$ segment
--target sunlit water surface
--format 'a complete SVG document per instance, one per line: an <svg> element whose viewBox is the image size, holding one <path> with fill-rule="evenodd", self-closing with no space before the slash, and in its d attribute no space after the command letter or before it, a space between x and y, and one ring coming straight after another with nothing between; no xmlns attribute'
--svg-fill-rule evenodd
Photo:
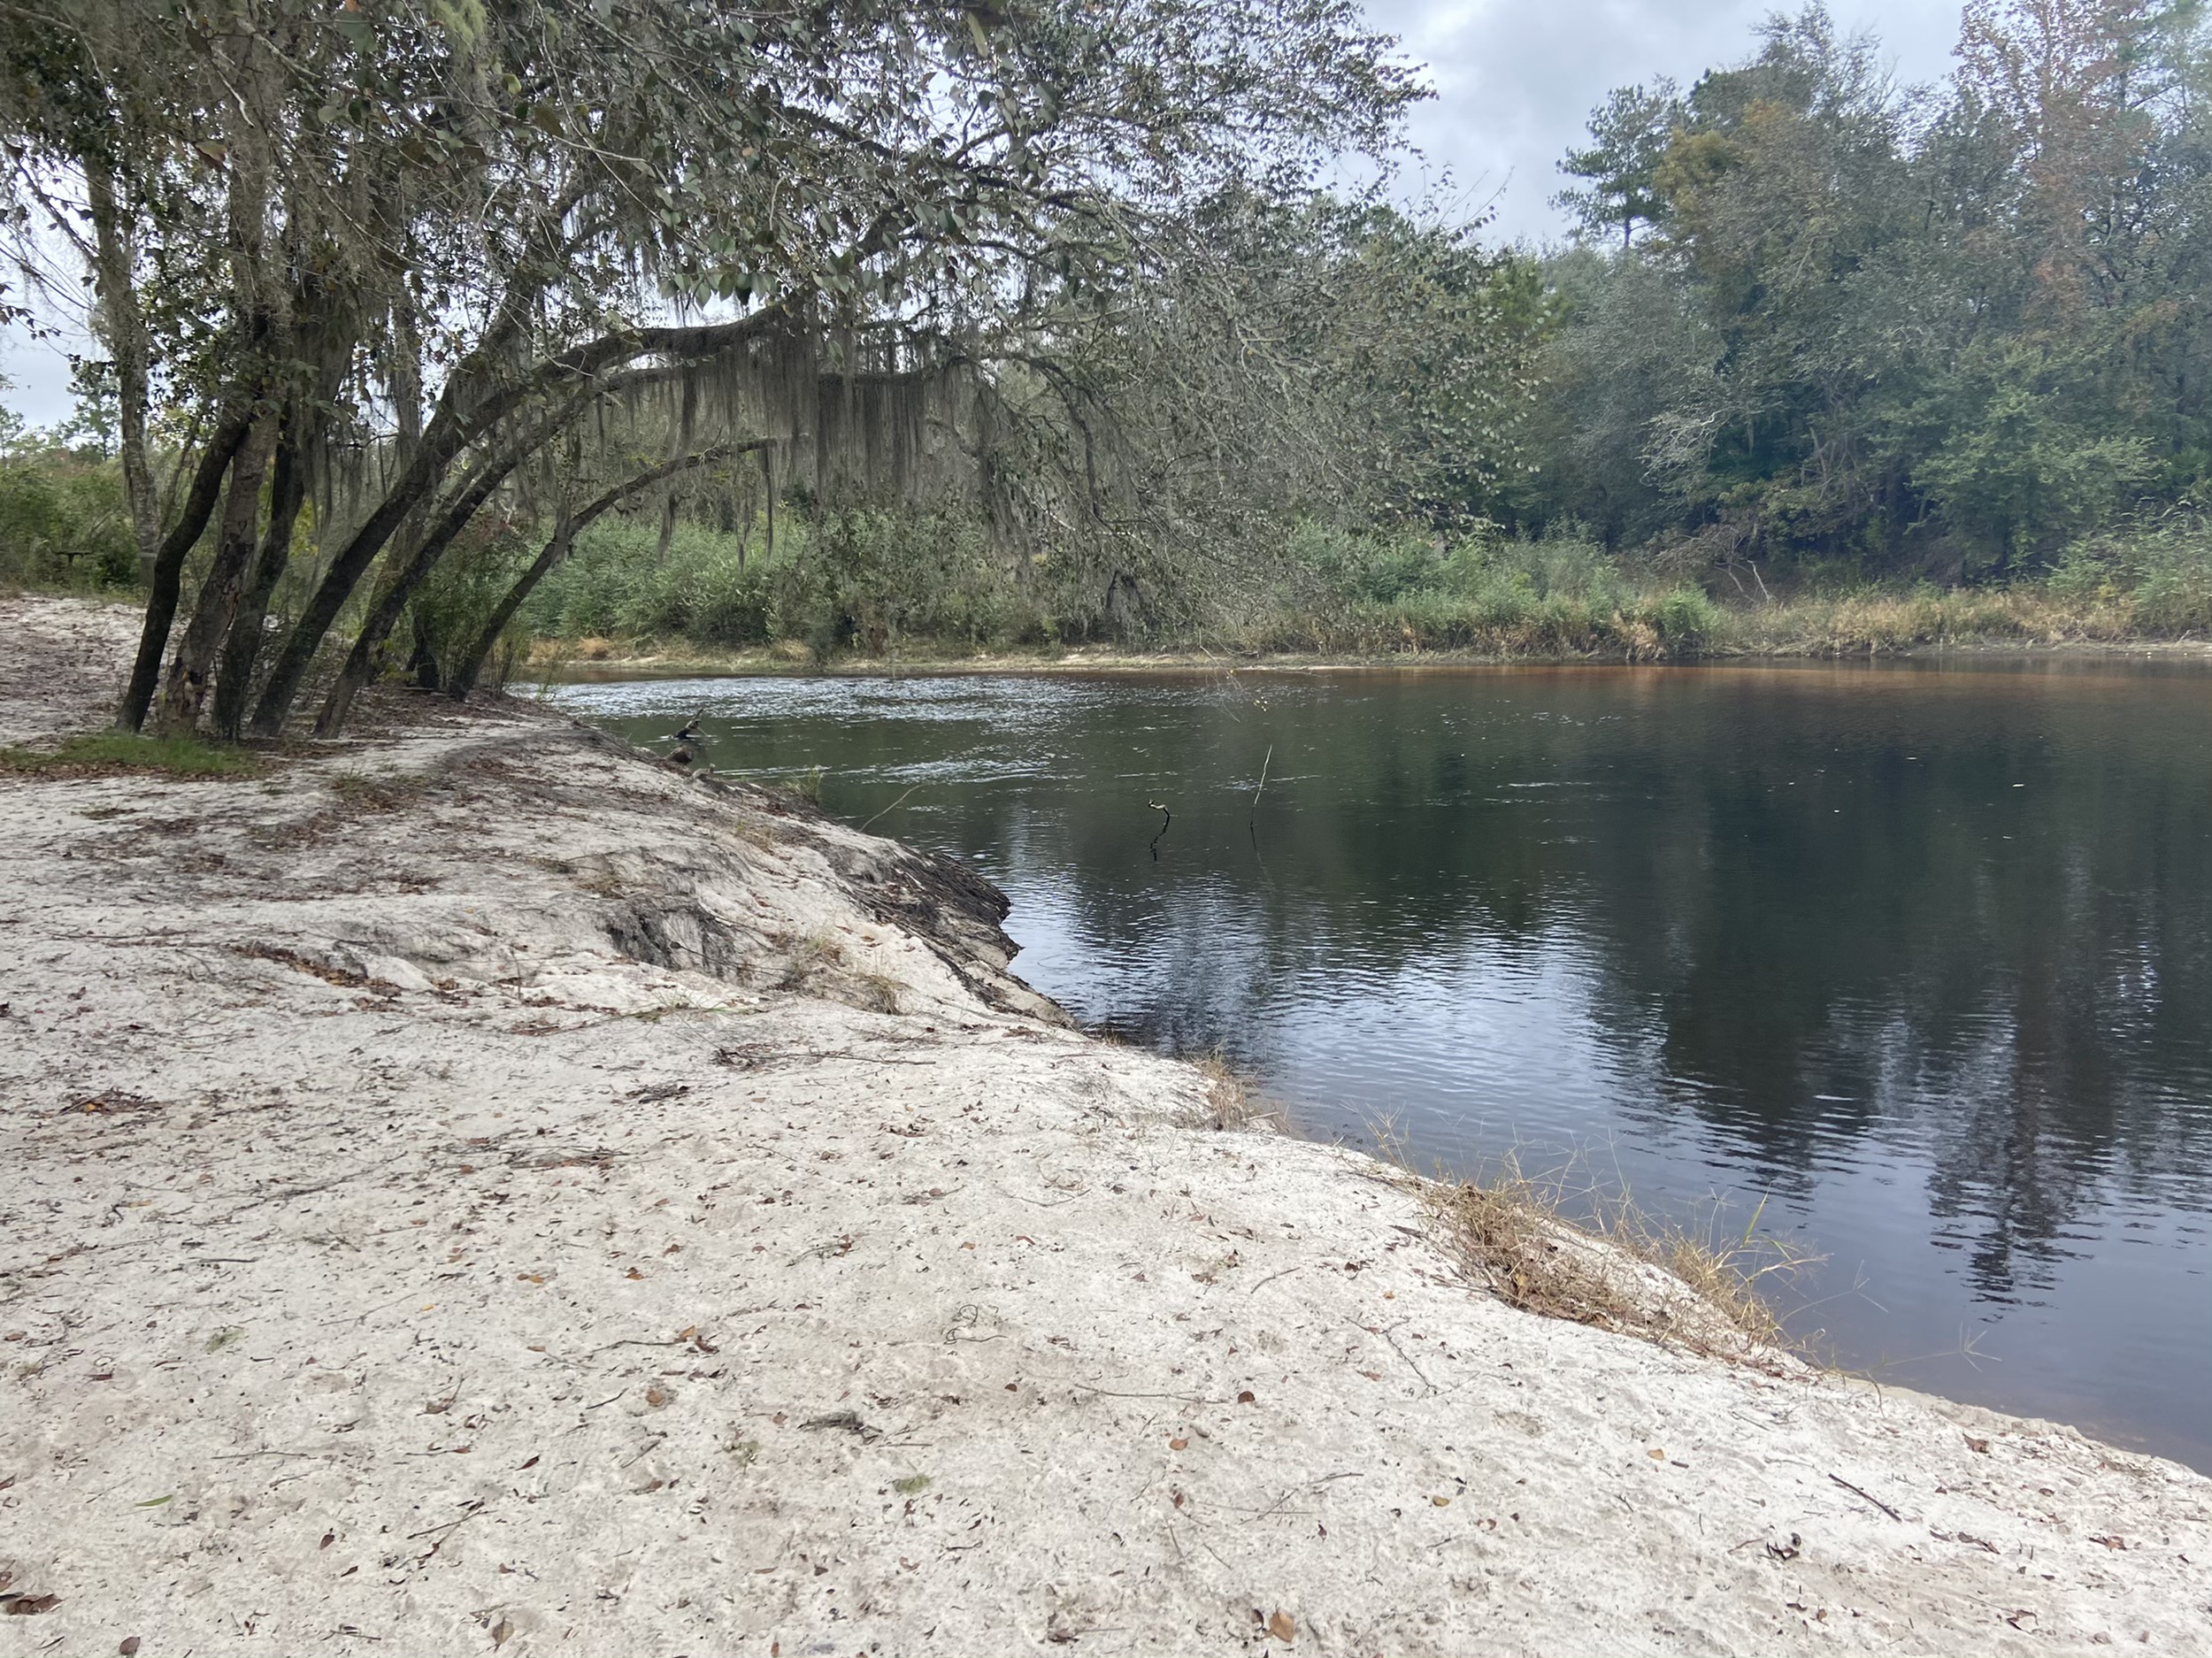
<svg viewBox="0 0 2212 1658"><path fill-rule="evenodd" d="M2212 674L2136 665L1993 664L1959 668L1560 668L1095 679L1010 677L656 681L565 686L550 693L576 712L645 741L705 710L704 757L719 769L787 781L818 765L831 813L972 861L1010 894L1021 972L1084 1020L1178 1052L1225 1049L1315 1134L1366 1140L1386 1119L1422 1164L1476 1171L1502 1155L1618 1189L1662 1218L1766 1234L1824 1257L1778 1289L1796 1329L1832 1358L1896 1382L2060 1420L2212 1469Z"/></svg>

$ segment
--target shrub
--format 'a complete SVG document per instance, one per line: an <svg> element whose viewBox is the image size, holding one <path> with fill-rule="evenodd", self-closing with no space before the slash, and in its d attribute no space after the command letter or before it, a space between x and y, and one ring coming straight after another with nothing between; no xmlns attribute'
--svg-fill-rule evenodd
<svg viewBox="0 0 2212 1658"><path fill-rule="evenodd" d="M27 587L79 591L127 587L137 581L137 554L119 464L55 445L44 444L16 449L0 457L0 582Z"/></svg>
<svg viewBox="0 0 2212 1658"><path fill-rule="evenodd" d="M1670 653L1696 652L1715 638L1721 629L1722 613L1709 596L1701 589L1685 587L1674 589L1661 599L1653 616L1653 623Z"/></svg>
<svg viewBox="0 0 2212 1658"><path fill-rule="evenodd" d="M2061 558L2045 585L2053 596L2078 603L2095 602L2123 604L2133 627L2154 633L2182 633L2212 628L2212 519L2196 507L2186 505L2074 544Z"/></svg>

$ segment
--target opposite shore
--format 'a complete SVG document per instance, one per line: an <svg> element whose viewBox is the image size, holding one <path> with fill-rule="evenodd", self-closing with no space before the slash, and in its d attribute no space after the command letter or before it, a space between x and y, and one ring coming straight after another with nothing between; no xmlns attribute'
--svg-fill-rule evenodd
<svg viewBox="0 0 2212 1658"><path fill-rule="evenodd" d="M1971 632L1954 636L1862 620L1831 630L1783 628L1768 637L1671 649L1648 641L1585 641L1571 647L1555 641L1497 640L1483 644L1365 643L1359 648L1286 649L1280 644L1145 648L1107 644L964 649L926 640L876 649L819 649L793 640L769 646L723 646L682 637L536 639L514 664L515 680L810 674L860 676L895 674L1394 672L1477 667L1651 664L1718 668L1759 665L1846 666L1879 661L2054 664L2118 658L2212 663L2212 638L2064 626Z"/></svg>
<svg viewBox="0 0 2212 1658"><path fill-rule="evenodd" d="M1391 672L1509 667L1554 668L1638 666L1718 669L1761 666L1848 667L1875 662L2057 664L2119 659L2212 663L2212 641L2135 639L2121 641L2071 640L2032 643L1982 641L1914 646L1883 651L1738 653L1637 660L1595 653L1488 653L1474 650L1426 650L1371 654L1267 652L1234 655L1201 650L1145 651L1081 646L1056 650L835 654L818 656L799 650L703 649L672 641L588 641L573 649L534 649L519 667L512 685L525 693L531 683L701 677L866 677L902 675Z"/></svg>
<svg viewBox="0 0 2212 1658"><path fill-rule="evenodd" d="M1761 1348L1620 1335L1509 1308L1419 1184L1352 1152L1230 1124L1225 1101L1197 1070L1083 1035L1012 974L998 895L962 866L834 825L774 794L686 776L525 702L374 703L351 740L268 755L246 775L193 779L95 767L0 773L11 855L0 867L0 1128L12 1171L0 1208L0 1581L11 1650L395 1653L987 1651L2039 1653L2200 1645L2212 1594L2212 1479L2054 1427L1847 1380ZM128 616L77 602L0 601L0 744L42 748L96 723L128 643ZM1663 1301L1685 1292L1623 1266Z"/></svg>

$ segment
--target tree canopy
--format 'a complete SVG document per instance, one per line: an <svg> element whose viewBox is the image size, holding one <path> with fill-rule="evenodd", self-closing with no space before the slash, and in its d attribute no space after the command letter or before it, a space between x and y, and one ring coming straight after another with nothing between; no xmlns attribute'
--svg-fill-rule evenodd
<svg viewBox="0 0 2212 1658"><path fill-rule="evenodd" d="M1593 145L1563 165L1592 186L1571 198L1585 234L1548 265L1563 321L1542 365L1548 387L1529 442L1542 468L1514 494L1513 514L1527 525L1576 521L1695 566L1822 560L1948 578L2036 568L2072 540L2142 506L2198 499L2212 457L2205 276L2212 252L2212 66L2199 6L2141 0L1976 0L1965 9L1955 74L1939 88L1901 88L1888 77L1871 38L1842 35L1819 6L1769 21L1747 61L1709 73L1679 98L1625 88L1593 115Z"/></svg>
<svg viewBox="0 0 2212 1658"><path fill-rule="evenodd" d="M276 733L311 680L324 685L320 727L341 722L419 588L486 505L526 497L557 517L613 490L666 487L688 470L758 454L769 497L959 488L1017 528L1001 448L1038 388L1056 388L1062 436L1083 423L1098 317L1144 307L1149 284L1189 268L1221 214L1293 212L1310 199L1318 168L1346 149L1383 153L1417 83L1348 0L1130 0L1129 4L731 5L640 0L9 0L0 5L0 123L21 271L57 241L82 262L114 371L123 462L150 595L141 653L119 719ZM1096 430L1028 460L1096 482Z"/></svg>

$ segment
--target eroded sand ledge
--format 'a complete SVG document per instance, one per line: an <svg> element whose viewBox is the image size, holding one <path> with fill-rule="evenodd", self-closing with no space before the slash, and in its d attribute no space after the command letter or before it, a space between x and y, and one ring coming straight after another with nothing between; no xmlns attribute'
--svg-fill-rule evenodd
<svg viewBox="0 0 2212 1658"><path fill-rule="evenodd" d="M250 781L0 778L0 1594L59 1597L48 1611L0 1619L0 1653L179 1653L973 1654L1018 1649L1352 1654L2204 1651L2212 1641L2212 1480L2051 1428L1825 1378L1770 1375L1510 1310L1482 1291L1404 1188L1356 1155L1280 1137L1209 1131L1204 1083L1191 1070L1075 1033L1008 974L987 891L942 863L666 771L522 706L457 718L440 704L421 718ZM84 605L0 603L0 743L50 735L105 695L128 619Z"/></svg>

